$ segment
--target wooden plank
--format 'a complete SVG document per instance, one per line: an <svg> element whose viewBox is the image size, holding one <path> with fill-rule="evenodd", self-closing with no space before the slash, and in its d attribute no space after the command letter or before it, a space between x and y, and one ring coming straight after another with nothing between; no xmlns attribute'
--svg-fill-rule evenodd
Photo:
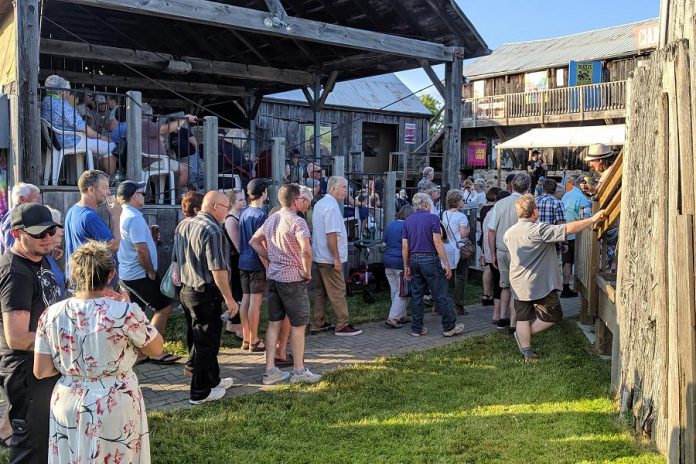
<svg viewBox="0 0 696 464"><path fill-rule="evenodd" d="M679 150L681 191L681 214L696 214L695 199L694 176L686 174L694 168L694 161L692 135L690 73L688 52L689 54L688 44L684 39L677 44L676 57L676 67L675 71Z"/></svg>
<svg viewBox="0 0 696 464"><path fill-rule="evenodd" d="M273 137L272 154L272 182L269 188L269 200L272 206L278 206L279 204L278 196L279 188L284 183L285 167L286 145L286 139L283 137Z"/></svg>
<svg viewBox="0 0 696 464"><path fill-rule="evenodd" d="M142 163L142 155L143 151L142 142L142 100L141 93L137 91L128 91L126 101L126 121L128 129L126 133L128 151L126 171L126 179L136 179L140 180L143 168ZM174 186L169 187L174 189Z"/></svg>
<svg viewBox="0 0 696 464"><path fill-rule="evenodd" d="M253 94L253 90L242 87L195 82L161 80L145 78L116 76L98 75L69 71L60 71L60 75L71 82L95 86L117 87L123 89L156 90L171 91L189 94L227 96L248 96ZM54 71L42 69L40 74L43 79Z"/></svg>
<svg viewBox="0 0 696 464"><path fill-rule="evenodd" d="M601 209L607 206L611 193L620 185L622 177L623 161L623 149L611 167L611 171L609 179L601 184L597 193L596 197Z"/></svg>
<svg viewBox="0 0 696 464"><path fill-rule="evenodd" d="M36 185L40 183L42 163L40 134L41 134L38 84L40 22L39 21L39 4L38 0L15 1L15 21L17 44L16 82L17 88L17 131L19 138L17 146L19 155L22 159L22 180Z"/></svg>
<svg viewBox="0 0 696 464"><path fill-rule="evenodd" d="M425 60L421 60L420 64L422 68L433 84L435 88L444 100L446 97L446 91L441 79L437 75L429 63Z"/></svg>
<svg viewBox="0 0 696 464"><path fill-rule="evenodd" d="M426 59L438 62L450 61L454 59L454 54L441 44L359 29L289 16L280 27L268 26L263 22L270 16L267 12L204 0L150 0L146 2L139 0L63 0L64 2L179 20L213 26L236 29L255 33L301 40L401 56Z"/></svg>
<svg viewBox="0 0 696 464"><path fill-rule="evenodd" d="M606 295L611 303L614 304L616 299L616 291L614 285L613 285L601 275L597 275L595 278L595 283L600 290Z"/></svg>
<svg viewBox="0 0 696 464"><path fill-rule="evenodd" d="M176 58L172 55L164 53L96 45L43 38L41 42L40 53L46 55L68 57L93 61L112 63L116 61L134 66L165 71L168 63L172 60L188 62L191 66L191 72L195 73L271 82L279 82L296 85L308 85L316 78L312 73L301 71L248 64L209 60L190 56L185 56Z"/></svg>
<svg viewBox="0 0 696 464"><path fill-rule="evenodd" d="M607 206L605 210L606 215L606 219L605 219L599 223L599 227L595 228L595 236L598 241L611 227L615 220L619 217L621 210L621 190L614 195L614 196L610 202Z"/></svg>
<svg viewBox="0 0 696 464"><path fill-rule="evenodd" d="M218 158L218 118L215 116L205 116L203 124L204 152L205 168L205 175L204 179L206 191L218 190L218 177L219 173Z"/></svg>
<svg viewBox="0 0 696 464"><path fill-rule="evenodd" d="M333 90L338 76L338 71L332 71L327 79L325 84L323 85L323 89L319 98L317 101L317 110L322 111L327 98Z"/></svg>
<svg viewBox="0 0 696 464"><path fill-rule="evenodd" d="M451 63L446 63L445 67L446 93L446 101L445 120L446 134L443 164L443 181L446 185L455 186L457 182L458 176L461 166L461 140L462 106L461 90L463 83L463 65L461 59L456 59Z"/></svg>

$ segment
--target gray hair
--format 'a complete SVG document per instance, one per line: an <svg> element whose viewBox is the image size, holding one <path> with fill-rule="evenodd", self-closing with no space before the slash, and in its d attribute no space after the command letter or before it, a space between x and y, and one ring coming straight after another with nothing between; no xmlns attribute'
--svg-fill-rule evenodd
<svg viewBox="0 0 696 464"><path fill-rule="evenodd" d="M439 191L439 186L434 183L430 182L429 182L424 185L422 192L423 193L429 194L435 191Z"/></svg>
<svg viewBox="0 0 696 464"><path fill-rule="evenodd" d="M461 189L452 189L447 192L446 197L446 202L447 208L458 208L460 202L464 199L464 195Z"/></svg>
<svg viewBox="0 0 696 464"><path fill-rule="evenodd" d="M307 199L311 202L312 201L314 196L313 193L312 189L306 186L302 185L301 187L300 185L300 192L301 196Z"/></svg>
<svg viewBox="0 0 696 464"><path fill-rule="evenodd" d="M423 210L431 204L431 199L427 194L423 193L418 193L413 196L412 201L412 206L417 210Z"/></svg>
<svg viewBox="0 0 696 464"><path fill-rule="evenodd" d="M484 189L486 186L486 181L482 179L476 179L474 182L474 184L478 186L482 189Z"/></svg>
<svg viewBox="0 0 696 464"><path fill-rule="evenodd" d="M19 182L12 187L11 194L12 201L14 205L18 205L21 197L27 198L31 193L35 193L40 194L40 189L35 185L29 183Z"/></svg>
<svg viewBox="0 0 696 464"><path fill-rule="evenodd" d="M515 175L512 181L512 187L515 192L523 194L528 191L531 183L531 179L529 175L525 173L519 173Z"/></svg>
<svg viewBox="0 0 696 464"><path fill-rule="evenodd" d="M60 76L56 75L51 75L46 78L45 83L45 87L51 89L59 89L70 90L70 84L67 80Z"/></svg>
<svg viewBox="0 0 696 464"><path fill-rule="evenodd" d="M433 168L429 166L427 167L425 167L423 171L423 177L426 177L432 174L433 176L434 174L434 168Z"/></svg>
<svg viewBox="0 0 696 464"><path fill-rule="evenodd" d="M347 186L347 181L344 177L340 176L331 176L328 181L327 186L327 192L331 192L332 191L341 183L346 183Z"/></svg>

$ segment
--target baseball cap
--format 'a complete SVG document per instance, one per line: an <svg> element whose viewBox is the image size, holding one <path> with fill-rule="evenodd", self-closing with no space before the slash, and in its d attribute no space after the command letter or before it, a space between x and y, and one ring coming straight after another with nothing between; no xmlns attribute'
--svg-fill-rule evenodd
<svg viewBox="0 0 696 464"><path fill-rule="evenodd" d="M97 95L96 98L96 102L99 104L106 103L106 99L104 95Z"/></svg>
<svg viewBox="0 0 696 464"><path fill-rule="evenodd" d="M51 211L45 206L37 203L25 203L14 209L11 214L11 229L16 230L23 230L30 234L39 234L54 226L61 227L63 226L54 221Z"/></svg>
<svg viewBox="0 0 696 464"><path fill-rule="evenodd" d="M122 182L118 185L117 192L117 196L126 200L130 200L131 197L137 192L145 193L147 184L144 182L136 182L128 180Z"/></svg>
<svg viewBox="0 0 696 464"><path fill-rule="evenodd" d="M247 188L247 195L254 197L260 197L267 188L269 184L265 180L256 178L258 179L253 179L248 183Z"/></svg>

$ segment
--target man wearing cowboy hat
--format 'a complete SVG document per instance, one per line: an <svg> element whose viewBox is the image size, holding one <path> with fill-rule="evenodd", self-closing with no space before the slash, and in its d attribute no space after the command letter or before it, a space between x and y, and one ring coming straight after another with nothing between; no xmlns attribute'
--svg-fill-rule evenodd
<svg viewBox="0 0 696 464"><path fill-rule="evenodd" d="M591 171L597 172L601 174L600 179L595 190L596 192L602 184L607 178L611 171L610 169L617 156L610 146L603 144L594 144L590 146L584 159Z"/></svg>

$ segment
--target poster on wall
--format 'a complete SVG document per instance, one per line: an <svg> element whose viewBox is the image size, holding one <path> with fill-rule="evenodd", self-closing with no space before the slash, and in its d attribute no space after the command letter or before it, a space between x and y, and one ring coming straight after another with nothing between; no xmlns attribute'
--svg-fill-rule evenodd
<svg viewBox="0 0 696 464"><path fill-rule="evenodd" d="M491 158L491 163L490 165L492 169L497 168L498 158L498 150L497 148L500 143L500 139L493 139L491 143L492 147ZM513 160L508 151L502 150L500 154L501 156L501 169L513 169Z"/></svg>
<svg viewBox="0 0 696 464"><path fill-rule="evenodd" d="M331 158L332 156L331 144L332 134L332 126L328 125L321 125L320 130L320 152L322 158ZM314 125L306 125L304 133L304 154L307 159L311 159L314 158Z"/></svg>
<svg viewBox="0 0 696 464"><path fill-rule="evenodd" d="M404 123L404 144L416 144L416 123Z"/></svg>
<svg viewBox="0 0 696 464"><path fill-rule="evenodd" d="M487 144L485 139L481 139L477 140L470 140L468 143L468 150L467 163L468 167L486 167L487 155Z"/></svg>
<svg viewBox="0 0 696 464"><path fill-rule="evenodd" d="M569 86L578 86L594 84L602 82L602 65L600 61L587 61L583 62L569 61L569 71L568 82Z"/></svg>

